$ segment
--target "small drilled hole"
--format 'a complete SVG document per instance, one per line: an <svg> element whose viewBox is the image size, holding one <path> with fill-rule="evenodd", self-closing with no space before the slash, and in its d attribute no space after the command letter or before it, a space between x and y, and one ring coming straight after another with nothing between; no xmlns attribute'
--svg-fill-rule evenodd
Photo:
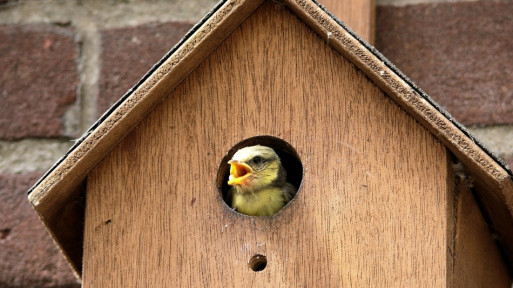
<svg viewBox="0 0 513 288"><path fill-rule="evenodd" d="M257 272L261 271L265 269L267 265L267 261L266 256L259 254L255 254L257 255L252 256L248 263L250 268L254 271Z"/></svg>
<svg viewBox="0 0 513 288"><path fill-rule="evenodd" d="M10 228L6 228L4 229L0 229L0 240L3 240L7 238L11 232L11 229Z"/></svg>
<svg viewBox="0 0 513 288"><path fill-rule="evenodd" d="M238 143L230 149L220 163L216 181L216 186L221 197L228 206L233 208L232 205L232 200L229 193L231 186L228 185L228 181L230 174L230 166L228 162L237 151L242 148L257 145L267 146L273 149L277 154L286 173L286 181L293 185L296 191L290 202L293 201L301 185L303 176L303 167L298 154L294 148L287 142L279 138L265 135L266 136L257 136L246 139Z"/></svg>

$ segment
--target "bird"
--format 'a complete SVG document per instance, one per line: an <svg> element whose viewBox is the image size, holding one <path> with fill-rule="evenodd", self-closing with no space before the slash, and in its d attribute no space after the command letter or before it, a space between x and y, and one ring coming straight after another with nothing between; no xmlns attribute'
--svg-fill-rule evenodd
<svg viewBox="0 0 513 288"><path fill-rule="evenodd" d="M281 163L280 159L276 152L270 147L260 145L256 145L242 148L236 152L228 163L230 166L230 173L227 184L231 186L227 196L231 199L231 208L240 213L251 216L270 216L276 213L292 199L296 192L296 188L286 180L287 174Z"/></svg>

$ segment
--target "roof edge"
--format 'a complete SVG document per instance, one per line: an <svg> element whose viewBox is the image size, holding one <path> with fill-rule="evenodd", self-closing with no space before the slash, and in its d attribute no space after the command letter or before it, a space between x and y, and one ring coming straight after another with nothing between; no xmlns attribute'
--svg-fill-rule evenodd
<svg viewBox="0 0 513 288"><path fill-rule="evenodd" d="M504 161L499 158L474 137L462 124L458 122L447 112L402 73L387 59L372 46L358 36L341 21L332 15L321 5L315 0L284 0L295 13L312 28L333 47L352 62L383 90L397 103L419 121L456 154L459 149L464 154L470 150L482 153L472 153L468 155L471 160L484 171L488 171L497 181L513 176L512 172Z"/></svg>
<svg viewBox="0 0 513 288"><path fill-rule="evenodd" d="M345 30L361 44L370 51L390 69L396 74L422 97L427 101L441 113L482 149L493 159L503 167L509 175L513 177L513 172L507 163L478 139L462 124L441 106L404 74L389 60L373 46L364 40L354 32L351 28L347 26L339 19L331 13L321 4L316 0L309 0L314 3L341 26L345 28Z"/></svg>
<svg viewBox="0 0 513 288"><path fill-rule="evenodd" d="M89 127L87 131L83 133L81 137L75 140L75 142L61 158L57 160L43 176L28 190L27 194L31 194L42 181L53 171L75 150L81 145L84 140L98 128L102 122L106 120L124 101L148 79L152 73L153 73L177 50L212 16L227 0L222 0L217 3L215 7L211 10L187 32L181 40L177 43L156 63L145 73L141 79L122 96L110 107Z"/></svg>
<svg viewBox="0 0 513 288"><path fill-rule="evenodd" d="M111 128L130 114L133 108L148 98L144 96L164 78L176 77L177 71L186 67L186 73L181 72L180 82L197 66L183 67L179 65L186 59L194 58L197 65L212 52L225 37L218 37L217 42L212 41L212 32L216 31L218 35L227 34L233 30L255 10L265 0L222 0L203 18L160 60L151 68L135 86L130 89L93 124L75 143L36 183L28 192L30 200L37 206L41 190L48 191L54 183L43 183L46 178L57 171L59 167L75 153L88 139L95 138L95 141L101 141L107 129ZM109 121L116 122L106 127L105 123ZM149 113L154 106L145 108ZM198 56L197 50L205 50ZM102 135L97 135L100 130L104 130ZM80 157L82 157L86 151L82 151Z"/></svg>

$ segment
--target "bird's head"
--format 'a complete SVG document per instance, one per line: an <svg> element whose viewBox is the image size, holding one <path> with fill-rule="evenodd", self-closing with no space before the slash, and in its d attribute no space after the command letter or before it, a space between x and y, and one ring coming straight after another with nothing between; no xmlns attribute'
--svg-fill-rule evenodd
<svg viewBox="0 0 513 288"><path fill-rule="evenodd" d="M232 186L238 186L244 190L248 191L261 189L283 179L284 180L286 176L278 156L272 148L259 145L241 148L233 155L232 159L228 162L231 166L228 184Z"/></svg>

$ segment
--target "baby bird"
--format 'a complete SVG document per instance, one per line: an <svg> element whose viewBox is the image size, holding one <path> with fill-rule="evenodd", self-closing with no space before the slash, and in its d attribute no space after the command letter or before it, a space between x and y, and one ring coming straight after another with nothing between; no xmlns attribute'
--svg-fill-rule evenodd
<svg viewBox="0 0 513 288"><path fill-rule="evenodd" d="M268 216L274 214L290 201L296 192L296 188L291 184L286 181L286 173L277 154L272 148L259 145L242 148L237 151L228 163L231 165L228 183L231 187L228 194L232 201L231 207L240 213L252 216Z"/></svg>

